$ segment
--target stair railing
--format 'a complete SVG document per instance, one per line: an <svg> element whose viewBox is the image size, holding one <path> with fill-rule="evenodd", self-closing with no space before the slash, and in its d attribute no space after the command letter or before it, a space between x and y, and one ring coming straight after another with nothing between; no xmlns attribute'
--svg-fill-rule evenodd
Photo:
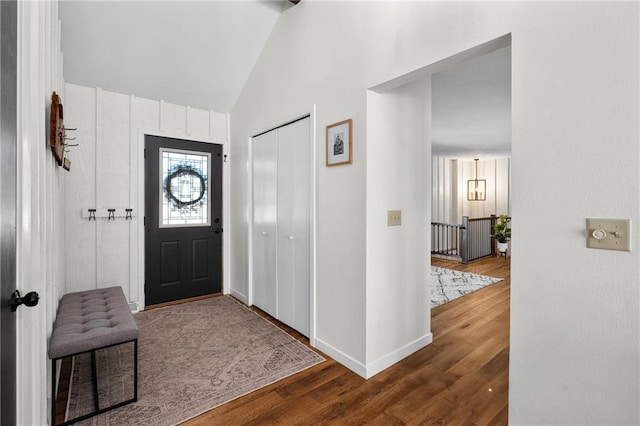
<svg viewBox="0 0 640 426"><path fill-rule="evenodd" d="M493 231L495 223L497 219L494 214L489 217L477 218L470 218L464 215L461 224L450 224L435 222L431 222L431 255L439 257L449 258L457 260L464 264L476 259L488 256L495 255L495 240L493 236Z"/></svg>

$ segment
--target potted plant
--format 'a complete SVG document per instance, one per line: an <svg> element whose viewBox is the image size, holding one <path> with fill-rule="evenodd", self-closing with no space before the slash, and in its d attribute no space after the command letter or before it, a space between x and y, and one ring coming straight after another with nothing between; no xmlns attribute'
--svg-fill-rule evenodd
<svg viewBox="0 0 640 426"><path fill-rule="evenodd" d="M511 218L504 215L500 215L494 225L494 238L496 239L499 252L503 253L507 251L508 246L508 242L511 237L511 229L509 225Z"/></svg>

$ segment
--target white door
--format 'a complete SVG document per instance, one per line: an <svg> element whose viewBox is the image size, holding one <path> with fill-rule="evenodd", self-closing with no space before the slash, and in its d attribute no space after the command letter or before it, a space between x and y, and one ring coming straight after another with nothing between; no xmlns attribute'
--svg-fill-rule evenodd
<svg viewBox="0 0 640 426"><path fill-rule="evenodd" d="M277 179L278 195L278 257L277 267L278 273L278 319L305 335L309 336L310 304L309 294L310 290L310 164L310 119L307 118L278 129L278 175Z"/></svg>
<svg viewBox="0 0 640 426"><path fill-rule="evenodd" d="M252 166L253 170L253 233L252 237L253 249L252 263L253 279L253 303L260 308L274 317L277 317L277 217L277 132L273 131L253 138L252 150L253 154Z"/></svg>
<svg viewBox="0 0 640 426"><path fill-rule="evenodd" d="M253 174L252 289L252 301L256 306L305 335L309 337L310 325L311 206L311 169L310 160L311 152L310 117L290 124L253 138L252 145L253 160L252 165Z"/></svg>

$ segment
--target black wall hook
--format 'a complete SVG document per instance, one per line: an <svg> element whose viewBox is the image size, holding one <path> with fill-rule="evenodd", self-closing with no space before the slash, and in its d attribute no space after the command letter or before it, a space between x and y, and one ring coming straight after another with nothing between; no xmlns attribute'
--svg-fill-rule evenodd
<svg viewBox="0 0 640 426"><path fill-rule="evenodd" d="M21 297L20 292L16 289L12 295L11 309L14 313L19 306L23 304L29 307L32 307L37 305L39 301L39 296L37 292L33 291L28 293L23 297Z"/></svg>

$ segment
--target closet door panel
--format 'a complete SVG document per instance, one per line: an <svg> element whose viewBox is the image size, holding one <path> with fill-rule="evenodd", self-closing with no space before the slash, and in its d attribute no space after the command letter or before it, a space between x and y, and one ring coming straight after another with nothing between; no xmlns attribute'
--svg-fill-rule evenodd
<svg viewBox="0 0 640 426"><path fill-rule="evenodd" d="M278 201L277 186L278 167L277 162L277 132L273 131L253 138L252 144L253 198L253 233L252 238L253 250L253 303L260 308L271 315L277 318L277 205Z"/></svg>
<svg viewBox="0 0 640 426"><path fill-rule="evenodd" d="M296 243L294 231L294 209L295 203L294 194L295 176L294 172L295 160L294 153L296 145L295 132L295 123L278 129L278 267L278 277L279 281L278 296L279 315L278 319L296 329L295 320L295 279Z"/></svg>
<svg viewBox="0 0 640 426"><path fill-rule="evenodd" d="M279 319L305 335L309 335L309 323L310 303L309 294L310 282L309 278L310 258L310 165L309 161L310 149L310 119L306 118L278 130L278 272L279 288L278 297Z"/></svg>
<svg viewBox="0 0 640 426"><path fill-rule="evenodd" d="M310 320L310 270L311 254L310 250L311 236L311 190L310 159L311 147L310 118L296 122L296 146L294 150L294 196L295 204L293 209L294 213L293 227L295 238L295 264L294 269L295 283L294 304L296 329L309 338Z"/></svg>

